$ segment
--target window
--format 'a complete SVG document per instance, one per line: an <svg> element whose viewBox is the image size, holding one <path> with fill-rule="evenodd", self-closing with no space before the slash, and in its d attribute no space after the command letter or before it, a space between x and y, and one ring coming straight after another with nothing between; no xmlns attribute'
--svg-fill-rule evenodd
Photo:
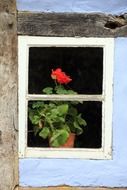
<svg viewBox="0 0 127 190"><path fill-rule="evenodd" d="M113 48L114 40L111 38L86 38L56 37L37 37L19 36L19 109L19 157L31 157L54 158L75 158L98 159L111 159L112 123L112 96L113 74ZM78 137L75 144L75 148L50 148L47 146L47 142L34 136L32 131L32 127L28 120L28 106L34 101L40 100L47 101L73 101L78 99L83 102L78 108L87 122L87 126L82 135ZM54 69L54 65L61 68L72 76L74 82L70 84L71 88L79 93L76 95L47 95L41 94L42 89L52 83L51 82L49 76L49 70Z"/></svg>

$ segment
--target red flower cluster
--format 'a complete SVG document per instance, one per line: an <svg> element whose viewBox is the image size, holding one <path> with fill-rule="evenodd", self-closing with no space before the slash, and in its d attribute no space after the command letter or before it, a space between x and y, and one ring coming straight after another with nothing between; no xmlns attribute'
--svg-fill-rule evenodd
<svg viewBox="0 0 127 190"><path fill-rule="evenodd" d="M68 76L63 72L62 71L60 68L55 69L57 70L52 70L52 71L51 75L52 79L58 80L56 81L60 84L66 84L70 82L71 81L73 80L69 77L71 76Z"/></svg>

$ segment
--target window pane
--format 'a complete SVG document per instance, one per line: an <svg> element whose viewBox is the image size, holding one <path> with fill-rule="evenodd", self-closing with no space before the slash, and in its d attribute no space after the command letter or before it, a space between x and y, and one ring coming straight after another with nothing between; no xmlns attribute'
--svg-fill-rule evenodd
<svg viewBox="0 0 127 190"><path fill-rule="evenodd" d="M72 80L69 84L69 87L74 90L81 94L101 94L102 92L102 88L103 66L103 48L89 47L31 47L29 50L29 88L28 90L30 94L40 94L42 93L42 89L48 86L53 86L54 84L52 79L51 78L51 70L54 69L58 68L62 68L63 71L72 78Z"/></svg>
<svg viewBox="0 0 127 190"><path fill-rule="evenodd" d="M75 147L76 148L101 148L102 130L102 103L100 102L84 102L81 104L76 105L76 109L79 111L77 112L82 114L82 118L87 122L87 126L82 126L83 130L83 133L80 135L76 136ZM27 143L29 147L49 147L49 144L48 139L44 140L38 135L35 136L33 130L33 126L28 118L28 136ZM30 101L29 104L29 108L32 107L33 101ZM34 101L35 103L38 101ZM50 102L51 103L53 103L53 101ZM49 103L49 102L45 102L45 103ZM69 102L65 102L63 103L67 103Z"/></svg>

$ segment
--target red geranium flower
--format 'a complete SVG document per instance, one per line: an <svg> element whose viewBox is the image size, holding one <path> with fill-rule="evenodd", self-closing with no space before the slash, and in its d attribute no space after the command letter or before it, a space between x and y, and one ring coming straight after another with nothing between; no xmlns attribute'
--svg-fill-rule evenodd
<svg viewBox="0 0 127 190"><path fill-rule="evenodd" d="M63 72L62 71L60 68L55 69L57 70L52 70L52 71L51 75L52 79L58 80L56 81L60 84L66 84L70 82L71 81L73 80L69 77L71 76L68 76Z"/></svg>

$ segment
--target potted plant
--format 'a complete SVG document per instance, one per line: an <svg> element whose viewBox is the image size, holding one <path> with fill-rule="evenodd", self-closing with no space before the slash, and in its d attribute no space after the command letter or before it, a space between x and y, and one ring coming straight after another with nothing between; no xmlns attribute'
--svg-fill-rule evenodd
<svg viewBox="0 0 127 190"><path fill-rule="evenodd" d="M79 114L76 105L82 102L74 101L47 101L49 102L43 101L35 101L37 102L33 102L31 106L29 106L29 118L33 126L35 135L40 134L38 135L44 139L49 139L49 145L52 147L73 147L74 143L75 135L79 135L83 133L83 129L82 127L86 126L86 122L82 117L80 112ZM43 89L43 93L46 94L77 94L75 91L65 88L65 85L72 81L72 80L69 75L68 77L60 68L55 69L57 70L52 70L51 74L51 78L55 81L55 85L54 88L50 87L47 87ZM71 142L71 139L73 139L73 142Z"/></svg>

